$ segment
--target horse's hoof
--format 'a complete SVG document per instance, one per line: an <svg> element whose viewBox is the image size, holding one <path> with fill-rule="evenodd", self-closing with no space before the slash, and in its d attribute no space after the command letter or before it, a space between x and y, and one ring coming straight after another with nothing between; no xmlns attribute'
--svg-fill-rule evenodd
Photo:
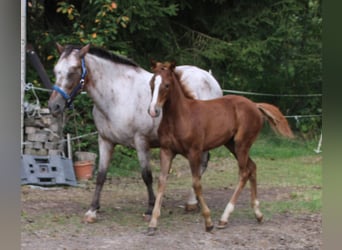
<svg viewBox="0 0 342 250"><path fill-rule="evenodd" d="M152 214L148 214L144 213L143 216L143 220L147 222L149 222L152 216L150 215Z"/></svg>
<svg viewBox="0 0 342 250"><path fill-rule="evenodd" d="M83 223L91 223L89 224L94 223L96 222L96 217L92 217L86 216L83 218Z"/></svg>
<svg viewBox="0 0 342 250"><path fill-rule="evenodd" d="M96 211L92 211L90 210L86 212L83 218L83 222L86 223L92 223L96 222Z"/></svg>
<svg viewBox="0 0 342 250"><path fill-rule="evenodd" d="M155 227L148 227L148 229L146 235L149 236L154 236L157 230L157 228Z"/></svg>
<svg viewBox="0 0 342 250"><path fill-rule="evenodd" d="M219 229L225 229L227 227L228 223L229 222L219 221L218 225L216 227Z"/></svg>
<svg viewBox="0 0 342 250"><path fill-rule="evenodd" d="M206 232L211 232L213 230L214 226L212 225L210 226L206 226Z"/></svg>
<svg viewBox="0 0 342 250"><path fill-rule="evenodd" d="M196 204L186 204L185 207L185 212L197 212L199 211L199 207L198 203Z"/></svg>

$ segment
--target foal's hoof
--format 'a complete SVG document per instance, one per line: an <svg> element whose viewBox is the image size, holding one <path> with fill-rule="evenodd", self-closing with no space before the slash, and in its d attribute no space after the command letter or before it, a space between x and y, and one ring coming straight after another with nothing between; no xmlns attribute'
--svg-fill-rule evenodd
<svg viewBox="0 0 342 250"><path fill-rule="evenodd" d="M263 221L263 215L259 216L256 216L257 221L260 223L264 222Z"/></svg>
<svg viewBox="0 0 342 250"><path fill-rule="evenodd" d="M220 220L217 226L215 226L219 229L225 229L227 227L228 223L229 222L225 222Z"/></svg>
<svg viewBox="0 0 342 250"><path fill-rule="evenodd" d="M206 232L211 232L213 230L214 226L212 225L210 226L206 226Z"/></svg>
<svg viewBox="0 0 342 250"><path fill-rule="evenodd" d="M155 227L148 227L148 229L146 235L149 236L154 236L157 230L157 228Z"/></svg>
<svg viewBox="0 0 342 250"><path fill-rule="evenodd" d="M152 216L150 215L152 214L148 214L144 213L143 216L143 220L147 222L149 222Z"/></svg>
<svg viewBox="0 0 342 250"><path fill-rule="evenodd" d="M197 212L199 211L199 207L198 203L194 204L186 204L185 207L185 212Z"/></svg>

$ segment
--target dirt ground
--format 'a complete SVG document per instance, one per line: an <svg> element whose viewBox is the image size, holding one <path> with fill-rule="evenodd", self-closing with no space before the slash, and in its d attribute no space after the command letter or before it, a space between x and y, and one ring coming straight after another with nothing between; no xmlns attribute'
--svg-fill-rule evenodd
<svg viewBox="0 0 342 250"><path fill-rule="evenodd" d="M137 177L126 178L113 178L108 180L103 189L101 200L101 208L98 214L98 221L93 224L82 224L82 217L87 210L91 200L94 188L94 181L81 182L79 187L57 187L43 188L35 186L22 186L21 248L30 250L63 249L71 250L82 249L170 249L238 249L322 249L322 219L321 214L294 214L289 211L284 213L268 213L264 211L264 221L260 225L255 219L249 204L249 190L247 186L240 196L234 212L230 218L229 225L226 229L214 229L212 233L205 233L203 219L200 213L184 213L184 205L188 192L188 188L177 188L177 184L167 188L157 232L155 236L146 236L147 224L142 215L146 207L147 195L141 179ZM217 223L226 203L233 192L233 187L205 188L204 193L208 205L211 210L213 222ZM277 188L259 187L259 198L261 202L286 200L291 192L288 187L284 188Z"/></svg>

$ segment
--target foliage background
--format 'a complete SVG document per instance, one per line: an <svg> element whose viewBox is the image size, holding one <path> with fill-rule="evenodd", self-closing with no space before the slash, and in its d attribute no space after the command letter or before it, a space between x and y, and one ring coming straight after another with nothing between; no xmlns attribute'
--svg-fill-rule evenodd
<svg viewBox="0 0 342 250"><path fill-rule="evenodd" d="M52 73L53 66L57 59L55 43L92 44L132 58L144 68L148 70L151 57L158 60L174 60L179 64L190 64L211 70L223 89L290 95L322 94L322 2L318 0L281 0L277 1L263 0L258 1L242 0L121 0L114 1L106 0L62 1L58 0L28 0L27 5L27 43L33 45L52 81L54 77ZM255 101L268 102L277 105L285 115L322 115L322 97L287 97L277 96L246 96ZM91 114L91 100L84 94L75 100L76 110L67 112L65 131L75 136L95 131ZM298 119L289 119L292 128L301 136L314 139L321 131L321 116ZM96 144L96 137L77 142L80 149L93 151ZM27 81L40 86L40 80L33 68L27 63ZM43 93L39 100L44 104L49 97ZM124 153L130 154L128 149L122 149ZM32 98L28 92L27 99Z"/></svg>

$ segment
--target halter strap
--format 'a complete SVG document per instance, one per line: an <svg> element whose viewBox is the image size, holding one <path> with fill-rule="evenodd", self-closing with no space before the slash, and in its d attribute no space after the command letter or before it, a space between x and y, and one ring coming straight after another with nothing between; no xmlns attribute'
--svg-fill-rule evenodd
<svg viewBox="0 0 342 250"><path fill-rule="evenodd" d="M84 58L83 56L81 59L81 69L82 67L81 77L80 81L76 86L71 92L70 95L68 94L62 89L59 86L55 85L54 84L53 89L57 91L58 93L62 95L62 96L66 101L66 105L68 108L72 108L72 103L75 97L79 91L83 89L86 75L87 75L87 71Z"/></svg>

